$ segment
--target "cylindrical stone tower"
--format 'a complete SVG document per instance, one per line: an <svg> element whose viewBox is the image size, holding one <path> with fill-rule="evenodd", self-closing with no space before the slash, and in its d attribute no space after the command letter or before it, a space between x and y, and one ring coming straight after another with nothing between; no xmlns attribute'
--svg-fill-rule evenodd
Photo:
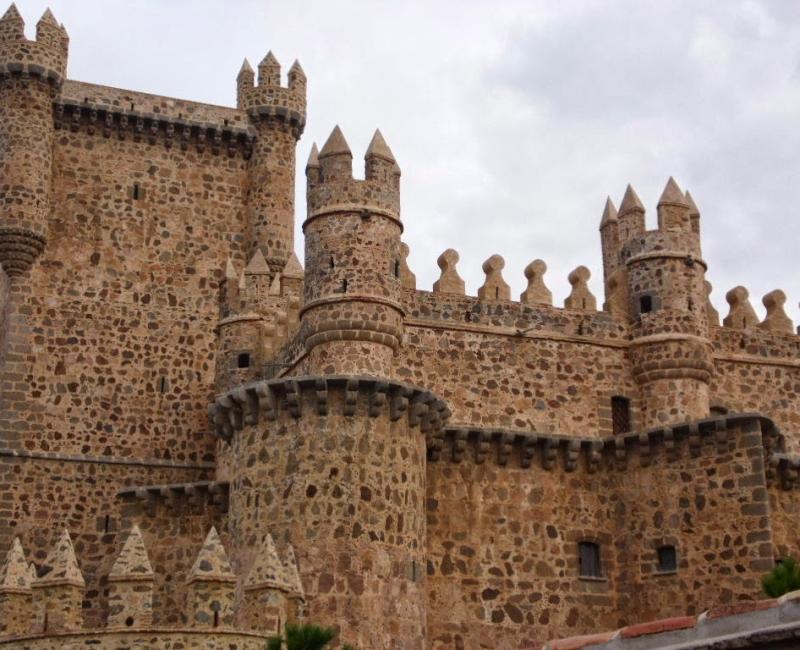
<svg viewBox="0 0 800 650"><path fill-rule="evenodd" d="M642 424L644 428L660 426L703 418L709 415L709 382L713 370L706 309L705 275L706 265L701 256L699 236L693 227L689 206L683 193L671 177L658 204L658 230L633 232L621 243L621 258L626 267L632 324L631 360L634 374L641 391ZM644 210L634 192L630 189L620 210L620 215L636 212L641 213L643 223Z"/></svg>
<svg viewBox="0 0 800 650"><path fill-rule="evenodd" d="M304 129L306 117L306 75L297 61L288 72L288 87L281 87L281 66L270 51L258 66L258 82L255 86L255 75L249 63L245 61L237 78L237 104L240 109L246 110L257 132L249 162L247 201L247 214L246 257L250 260L256 248L260 248L273 274L282 270L294 250L294 209L296 145Z"/></svg>
<svg viewBox="0 0 800 650"><path fill-rule="evenodd" d="M10 279L25 275L45 246L50 208L52 153L54 134L53 103L59 92L66 72L68 41L66 33L48 9L37 24L35 41L25 39L23 20L13 3L0 21L0 264Z"/></svg>
<svg viewBox="0 0 800 650"><path fill-rule="evenodd" d="M229 523L237 570L245 576L269 533L282 553L290 542L296 550L308 620L339 627L341 641L363 648L423 650L426 638L425 545L425 477L426 435L436 435L449 413L444 403L429 392L392 380L392 356L401 339L402 323L399 270L400 232L397 166L379 133L367 153L367 180L353 180L350 173L351 156L337 128L316 161L313 155L308 168L309 216L306 222L306 301L299 331L307 352L300 375L248 384L219 397L214 408L219 435L231 440L233 460Z"/></svg>

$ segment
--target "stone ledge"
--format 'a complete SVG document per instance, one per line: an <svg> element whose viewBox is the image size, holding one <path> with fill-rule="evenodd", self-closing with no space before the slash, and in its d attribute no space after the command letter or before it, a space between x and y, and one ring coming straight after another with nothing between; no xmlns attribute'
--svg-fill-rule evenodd
<svg viewBox="0 0 800 650"><path fill-rule="evenodd" d="M431 392L400 382L366 376L329 375L322 376L292 377L259 381L243 385L219 396L208 409L217 435L224 440L230 441L234 433L248 426L258 424L262 417L268 421L275 421L284 412L297 420L305 415L328 416L330 407L329 392L331 389L343 392L342 415L377 417L385 413L394 421L407 416L409 427L419 426L423 433L438 433L451 414L445 402Z"/></svg>
<svg viewBox="0 0 800 650"><path fill-rule="evenodd" d="M6 448L0 448L0 458L23 458L65 462L135 466L181 469L212 470L216 467L215 463L184 463L151 458L139 459L127 459L77 454L73 455L56 452L36 452Z"/></svg>

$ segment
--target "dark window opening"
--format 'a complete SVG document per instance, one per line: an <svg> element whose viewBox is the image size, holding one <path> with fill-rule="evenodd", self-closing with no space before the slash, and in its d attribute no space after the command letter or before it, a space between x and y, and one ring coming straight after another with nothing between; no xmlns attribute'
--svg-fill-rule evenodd
<svg viewBox="0 0 800 650"><path fill-rule="evenodd" d="M131 195L133 200L138 200L142 197L143 193L139 184L140 183L134 183Z"/></svg>
<svg viewBox="0 0 800 650"><path fill-rule="evenodd" d="M218 627L219 623L219 613L216 609L214 612L213 625L214 628Z"/></svg>
<svg viewBox="0 0 800 650"><path fill-rule="evenodd" d="M710 414L716 416L726 415L728 413L728 409L726 407L718 405L710 406Z"/></svg>
<svg viewBox="0 0 800 650"><path fill-rule="evenodd" d="M677 571L677 554L675 546L669 545L658 547L658 572L673 572Z"/></svg>
<svg viewBox="0 0 800 650"><path fill-rule="evenodd" d="M329 259L329 265L330 269L334 269L335 268L335 264L332 255Z"/></svg>
<svg viewBox="0 0 800 650"><path fill-rule="evenodd" d="M158 383L160 393L165 393L167 389L167 380L166 376L161 376L159 379L159 385Z"/></svg>
<svg viewBox="0 0 800 650"><path fill-rule="evenodd" d="M400 278L400 274L401 266L399 261L395 261L394 266L394 274L395 278Z"/></svg>
<svg viewBox="0 0 800 650"><path fill-rule="evenodd" d="M586 577L597 578L602 577L600 558L600 546L592 542L581 542L579 545L579 569L581 577Z"/></svg>
<svg viewBox="0 0 800 650"><path fill-rule="evenodd" d="M250 354L245 352L238 355L237 362L237 367L241 369L248 368L250 367Z"/></svg>
<svg viewBox="0 0 800 650"><path fill-rule="evenodd" d="M499 287L496 287L495 290L495 299L499 299Z"/></svg>
<svg viewBox="0 0 800 650"><path fill-rule="evenodd" d="M132 627L134 623L134 618L132 617L127 617L125 621L125 625L129 627Z"/></svg>
<svg viewBox="0 0 800 650"><path fill-rule="evenodd" d="M640 313L650 313L653 309L653 301L650 295L640 296L639 301Z"/></svg>
<svg viewBox="0 0 800 650"><path fill-rule="evenodd" d="M46 611L44 612L43 627L43 632L48 632L48 612Z"/></svg>
<svg viewBox="0 0 800 650"><path fill-rule="evenodd" d="M104 522L104 532L107 533L109 532L110 517L109 515L105 515Z"/></svg>
<svg viewBox="0 0 800 650"><path fill-rule="evenodd" d="M630 401L628 398L620 396L613 396L611 399L612 423L612 434L617 435L631 432Z"/></svg>
<svg viewBox="0 0 800 650"><path fill-rule="evenodd" d="M342 282L342 293L346 293L348 288L348 283L347 279L344 279Z"/></svg>

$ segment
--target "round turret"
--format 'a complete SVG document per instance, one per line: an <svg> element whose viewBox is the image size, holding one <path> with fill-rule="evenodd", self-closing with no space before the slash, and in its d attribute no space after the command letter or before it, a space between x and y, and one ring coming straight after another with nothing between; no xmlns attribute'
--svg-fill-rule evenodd
<svg viewBox="0 0 800 650"><path fill-rule="evenodd" d="M25 39L23 19L12 4L0 21L0 263L9 278L23 276L45 247L50 208L52 149L54 133L53 102L59 94L66 70L68 39L65 30L58 24L50 11L46 11L37 25L36 40Z"/></svg>
<svg viewBox="0 0 800 650"><path fill-rule="evenodd" d="M249 162L247 198L247 257L251 257L257 248L261 250L273 274L281 271L294 251L295 148L304 128L306 119L306 77L299 63L295 61L288 74L288 86L281 86L281 67L270 51L258 66L258 84L255 83L255 73L249 63L245 61L237 78L237 104L239 109L246 111L257 132Z"/></svg>
<svg viewBox="0 0 800 650"><path fill-rule="evenodd" d="M402 339L401 277L401 240L402 226L399 216L399 170L392 154L379 132L375 134L366 154L366 179L352 179L352 154L340 130L336 127L318 156L313 152L307 168L308 190L308 217L303 226L306 248L305 299L301 319L309 372L356 374L390 377L393 353Z"/></svg>

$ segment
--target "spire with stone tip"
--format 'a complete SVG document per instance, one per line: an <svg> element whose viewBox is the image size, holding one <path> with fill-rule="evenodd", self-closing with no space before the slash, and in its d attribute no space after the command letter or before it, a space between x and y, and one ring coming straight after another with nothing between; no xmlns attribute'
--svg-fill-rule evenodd
<svg viewBox="0 0 800 650"><path fill-rule="evenodd" d="M287 544L285 565L293 595L303 599L305 598L305 594L299 572L296 556L292 544Z"/></svg>
<svg viewBox="0 0 800 650"><path fill-rule="evenodd" d="M689 207L685 195L676 182L673 177L669 177L658 203L657 207L658 213L658 224L659 230L666 231L682 231L687 232L691 230L691 223L689 215Z"/></svg>
<svg viewBox="0 0 800 650"><path fill-rule="evenodd" d="M700 232L700 211L688 189L685 193L686 202L689 207L689 216L690 216L692 232L699 236Z"/></svg>
<svg viewBox="0 0 800 650"><path fill-rule="evenodd" d="M261 545L257 550L255 559L247 575L244 585L245 590L277 589L286 592L291 592L291 584L285 567L279 557L273 540L270 534L267 534Z"/></svg>
<svg viewBox="0 0 800 650"><path fill-rule="evenodd" d="M288 75L288 88L300 94L305 95L307 86L307 78L303 69L298 60L295 60L289 70Z"/></svg>
<svg viewBox="0 0 800 650"><path fill-rule="evenodd" d="M393 185L398 177L395 171L397 164L392 152L382 136L380 130L376 129L365 155L365 179L389 183Z"/></svg>
<svg viewBox="0 0 800 650"><path fill-rule="evenodd" d="M149 626L152 622L152 607L154 574L139 527L134 524L108 576L109 586L109 608L108 627L140 627Z"/></svg>
<svg viewBox="0 0 800 650"><path fill-rule="evenodd" d="M304 277L304 270L296 254L292 252L288 260L281 273L281 278L296 279L302 280Z"/></svg>
<svg viewBox="0 0 800 650"><path fill-rule="evenodd" d="M11 549L8 553L4 564L0 570L0 594L17 593L23 593L27 594L31 592L31 576L21 543L18 537L14 539Z"/></svg>
<svg viewBox="0 0 800 650"><path fill-rule="evenodd" d="M270 50L258 65L258 82L259 86L280 86L281 67L279 62Z"/></svg>
<svg viewBox="0 0 800 650"><path fill-rule="evenodd" d="M245 275L270 275L270 269L260 248L257 247L252 257L244 271Z"/></svg>
<svg viewBox="0 0 800 650"><path fill-rule="evenodd" d="M24 31L25 23L15 4L12 3L0 20L0 42L24 40L25 36Z"/></svg>
<svg viewBox="0 0 800 650"><path fill-rule="evenodd" d="M65 35L62 29L49 8L48 7L38 22L36 28L36 40L40 43L46 44L55 48L61 48L63 44L63 39Z"/></svg>
<svg viewBox="0 0 800 650"><path fill-rule="evenodd" d="M35 630L51 632L72 631L81 629L83 622L82 604L85 590L85 581L78 565L72 541L66 528L43 564L38 578L33 582L34 598L39 604L35 625Z"/></svg>
<svg viewBox="0 0 800 650"><path fill-rule="evenodd" d="M322 182L341 180L347 180L352 178L352 154L348 144L339 126L336 125L318 155Z"/></svg>
<svg viewBox="0 0 800 650"><path fill-rule="evenodd" d="M237 100L237 108L242 109L245 107L247 95L251 93L255 86L255 73L248 59L245 58L239 71L236 78Z"/></svg>
<svg viewBox="0 0 800 650"><path fill-rule="evenodd" d="M600 224L600 230L602 231L605 227L617 222L618 220L618 211L610 197L607 197Z"/></svg>
<svg viewBox="0 0 800 650"><path fill-rule="evenodd" d="M213 628L233 625L234 588L236 577L232 570L228 556L216 530L212 526L188 575L187 582L188 587L189 623L194 628Z"/></svg>
<svg viewBox="0 0 800 650"><path fill-rule="evenodd" d="M626 242L632 238L643 234L645 230L645 209L633 187L629 184L626 189L625 193L618 212L619 234L619 239L620 243Z"/></svg>
<svg viewBox="0 0 800 650"><path fill-rule="evenodd" d="M320 180L320 170L319 151L315 142L312 145L309 155L305 170L308 185L316 185Z"/></svg>
<svg viewBox="0 0 800 650"><path fill-rule="evenodd" d="M599 228L601 240L601 249L603 262L604 282L608 296L608 282L618 268L620 263L619 236L619 229L618 212L610 197L607 197L604 208Z"/></svg>

